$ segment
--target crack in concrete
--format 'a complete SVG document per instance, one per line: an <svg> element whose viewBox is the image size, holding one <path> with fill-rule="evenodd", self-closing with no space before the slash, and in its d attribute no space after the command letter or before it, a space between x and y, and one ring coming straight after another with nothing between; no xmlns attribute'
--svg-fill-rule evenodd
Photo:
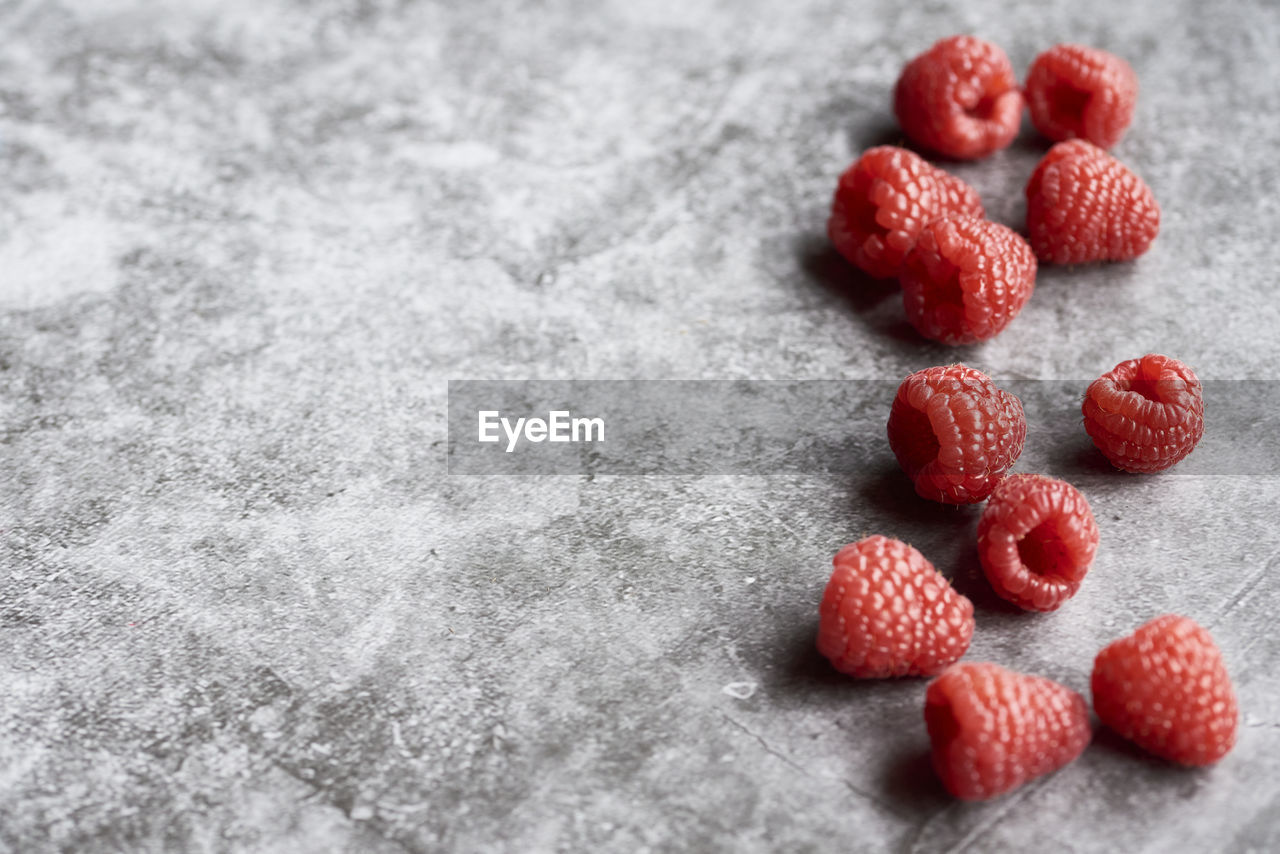
<svg viewBox="0 0 1280 854"><path fill-rule="evenodd" d="M351 816L351 812L336 804L325 787L299 774L278 759L269 758L269 764L289 777L301 783L312 791L304 799L315 798L328 807L342 814L346 821L364 832L370 833L382 840L409 854L422 854L426 849L416 847L405 841L386 834L379 821L358 821Z"/></svg>
<svg viewBox="0 0 1280 854"><path fill-rule="evenodd" d="M1280 562L1280 551L1277 551L1267 558L1259 569L1254 572L1228 599L1206 628L1211 631L1229 614L1249 598L1265 578L1271 575L1276 564Z"/></svg>
<svg viewBox="0 0 1280 854"><path fill-rule="evenodd" d="M771 746L763 737L726 713L721 712L722 717L733 726L756 741L766 753L777 758L794 770L805 775L813 773L784 753ZM878 806L895 817L905 818L893 805L886 802L874 794L859 787L846 778L836 777L835 779L856 795Z"/></svg>

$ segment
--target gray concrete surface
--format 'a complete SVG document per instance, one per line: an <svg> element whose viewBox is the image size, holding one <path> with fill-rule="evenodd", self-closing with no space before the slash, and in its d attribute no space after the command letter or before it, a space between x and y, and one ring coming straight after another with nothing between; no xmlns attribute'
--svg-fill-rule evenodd
<svg viewBox="0 0 1280 854"><path fill-rule="evenodd" d="M387 0L2 0L0 29L0 849L16 852L1065 851L1280 851L1279 537L1274 477L1197 475L1130 478L1096 468L1076 480L1093 499L1104 537L1095 569L1075 601L1049 617L1013 613L986 594L973 565L974 512L921 505L880 450L858 476L509 478L445 474L445 383L450 378L888 378L958 357L1004 378L1083 378L1152 349L1182 357L1206 379L1278 379L1280 172L1280 13L1274 3L1108 2L627 3L416 3ZM831 257L821 234L834 177L866 145L897 139L887 101L898 68L939 36L971 30L1003 44L1019 69L1054 41L1079 40L1126 55L1143 83L1136 122L1117 152L1150 182L1165 211L1156 248L1136 264L1043 272L1033 302L998 341L956 353L913 338L890 289L864 284ZM1074 765L986 806L951 802L928 773L920 681L861 684L835 677L811 651L817 602L835 549L868 531L911 539L978 602L973 657L1047 675L1082 690L1096 649L1161 611L1185 612L1213 629L1235 677L1244 714L1238 748L1213 770L1183 771L1145 759L1104 733ZM1040 152L1029 128L1011 150L955 171L979 187L994 218L1018 224L1021 186Z"/></svg>

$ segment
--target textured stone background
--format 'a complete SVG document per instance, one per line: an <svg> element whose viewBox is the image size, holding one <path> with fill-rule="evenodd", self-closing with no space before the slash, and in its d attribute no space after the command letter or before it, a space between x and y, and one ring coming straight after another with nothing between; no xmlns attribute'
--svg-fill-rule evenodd
<svg viewBox="0 0 1280 854"><path fill-rule="evenodd" d="M1278 378L1280 12L1273 2L811 2L416 3L375 0L0 0L0 848L9 851L1071 851L1280 851L1280 640L1271 627L1280 599L1279 483L1267 477L1081 475L1104 530L1098 563L1077 599L1053 616L1023 616L995 602L975 576L972 511L923 506L906 489L885 448L858 477L512 478L445 475L445 381L450 378L885 378L958 357L1004 378L1086 378L1147 350L1183 357L1206 379ZM1077 39L1126 55L1144 86L1135 125L1117 152L1152 184L1166 215L1157 247L1136 264L1043 272L1033 302L1003 336L982 348L948 351L910 335L891 289L865 284L830 256L821 233L834 177L868 144L898 140L886 103L899 66L939 36L970 30L1003 44L1020 70L1052 42ZM1147 618L1174 609L1211 626L1232 667L1244 711L1239 748L1213 770L1183 771L1144 759L1104 733L1077 763L988 806L952 803L927 771L919 681L861 685L834 676L811 652L816 605L836 547L871 530L912 540L978 602L974 657L1048 675L1083 691L1094 651ZM1020 189L1041 149L1029 132L1008 152L955 170L981 190L995 219L1020 223Z"/></svg>

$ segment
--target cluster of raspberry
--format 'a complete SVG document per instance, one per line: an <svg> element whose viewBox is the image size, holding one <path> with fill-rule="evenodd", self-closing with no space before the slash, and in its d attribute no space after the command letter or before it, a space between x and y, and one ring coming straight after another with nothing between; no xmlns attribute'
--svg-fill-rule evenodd
<svg viewBox="0 0 1280 854"><path fill-rule="evenodd" d="M1008 145L1017 133L1025 103L1036 128L1055 143L1026 184L1028 239L986 218L974 188L903 148L870 148L840 177L828 231L840 254L873 277L900 279L907 317L922 336L954 346L986 340L1001 332L1026 304L1034 288L1038 263L1070 264L1133 259L1147 251L1159 231L1159 209L1146 183L1103 149L1118 142L1131 122L1137 95L1137 76L1120 57L1081 45L1057 45L1036 58L1021 89L1001 48L968 35L944 39L906 65L895 89L894 108L904 133L923 148L958 160L984 156ZM964 799L992 798L1075 760L1092 738L1085 698L1057 682L986 663L955 663L967 652L974 629L973 607L916 548L898 540L873 535L840 550L820 607L818 649L839 670L856 677L937 676L926 691L924 716L936 771L949 792ZM922 498L952 504L986 502L976 530L981 567L996 594L1026 610L1053 611L1077 593L1094 559L1100 534L1087 499L1068 482L1038 474L1007 474L1022 451L1028 428L1020 401L980 371L958 364L918 370L901 382L886 426L890 447ZM1165 614L1103 648L1094 661L1091 683L1094 710L1103 723L1156 756L1187 765L1214 764L1234 746L1240 712L1220 651L1206 630L1186 617ZM1189 455L1204 434L1203 389L1192 368L1168 356L1150 354L1121 363L1088 386L1081 409L1086 433L1115 467L1128 472L1164 471Z"/></svg>
<svg viewBox="0 0 1280 854"><path fill-rule="evenodd" d="M907 318L923 336L952 346L990 339L1007 327L1032 297L1038 263L1062 264L1131 260L1146 252L1158 234L1161 210L1144 181L1103 149L1118 142L1132 119L1138 89L1133 71L1120 57L1078 45L1058 45L1036 58L1022 91L1001 48L967 35L944 39L905 67L895 89L895 111L905 134L923 148L954 159L976 159L1008 146L1019 129L1024 101L1039 132L1058 142L1049 149L1027 182L1026 239L1005 225L985 220L982 202L974 188L904 148L883 145L868 150L840 177L828 225L829 238L844 257L873 277L900 279Z"/></svg>

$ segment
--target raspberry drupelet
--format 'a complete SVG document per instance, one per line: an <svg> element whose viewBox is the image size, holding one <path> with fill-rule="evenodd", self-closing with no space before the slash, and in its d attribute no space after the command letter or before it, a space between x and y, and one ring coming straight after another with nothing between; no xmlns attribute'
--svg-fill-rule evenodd
<svg viewBox="0 0 1280 854"><path fill-rule="evenodd" d="M904 132L919 145L948 157L958 159L976 159L1007 147L1016 135L1020 124L1023 101L1012 67L1005 53L998 46L971 36L961 35L942 39L905 66L894 88L894 111Z"/></svg>
<svg viewBox="0 0 1280 854"><path fill-rule="evenodd" d="M1087 500L1074 486L1061 480L1037 474L1013 474L1001 481L988 500L978 524L978 544L980 560L985 574L998 595L1026 610L1053 611L1077 592L1094 559L1099 541L1099 531Z"/></svg>
<svg viewBox="0 0 1280 854"><path fill-rule="evenodd" d="M988 376L973 368L958 364L928 368L911 374L899 385L886 427L891 448L921 497L949 504L976 503L985 500L1021 454L1026 436L1026 421L1019 398L996 387Z"/></svg>

